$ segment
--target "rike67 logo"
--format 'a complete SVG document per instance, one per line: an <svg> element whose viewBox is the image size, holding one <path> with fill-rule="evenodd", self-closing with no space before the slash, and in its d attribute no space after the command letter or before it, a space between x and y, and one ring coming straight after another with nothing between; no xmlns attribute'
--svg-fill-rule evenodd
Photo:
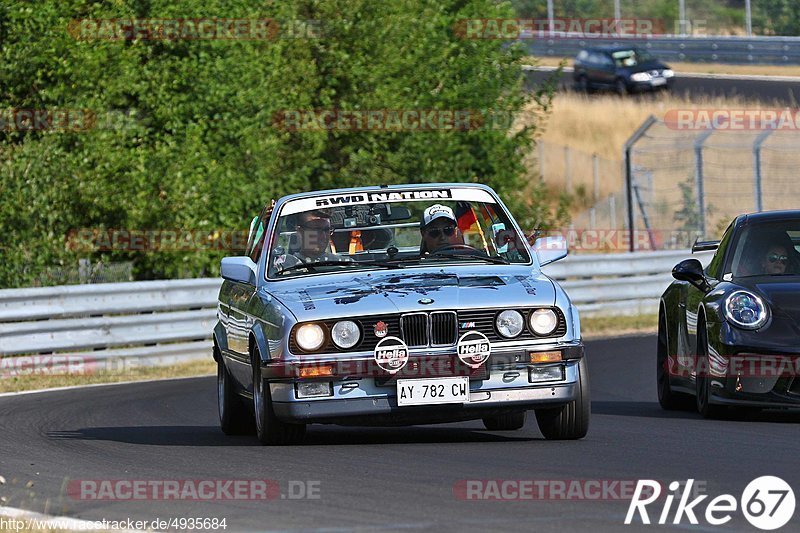
<svg viewBox="0 0 800 533"><path fill-rule="evenodd" d="M656 523L662 525L669 523L676 525L682 523L684 519L694 526L699 524L698 515L705 519L705 522L713 526L724 525L730 521L739 508L750 525L762 530L776 530L787 524L793 517L796 503L794 493L790 485L780 478L773 476L762 476L751 481L744 490L739 501L731 494L722 494L706 502L704 513L701 513L701 504L710 496L701 494L690 500L694 479L688 479L684 485L675 480L668 485L669 491L663 499L663 506ZM638 480L624 523L630 525L637 512L643 524L651 524L651 518L647 507L662 498L662 488L660 482L653 480ZM673 504L677 497L678 503L673 512ZM652 507L649 511L658 511ZM683 485L683 492L678 492Z"/></svg>

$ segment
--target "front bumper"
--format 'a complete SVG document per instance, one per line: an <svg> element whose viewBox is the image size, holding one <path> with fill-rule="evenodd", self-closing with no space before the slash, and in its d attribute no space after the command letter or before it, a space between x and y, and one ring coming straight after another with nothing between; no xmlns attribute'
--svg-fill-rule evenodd
<svg viewBox="0 0 800 533"><path fill-rule="evenodd" d="M332 396L309 398L297 398L295 384L305 380L299 379L286 379L269 382L274 412L280 420L310 423L375 424L388 425L393 424L434 423L475 419L507 412L559 406L577 399L579 364L583 354L583 346L578 343L568 346L562 353L575 357L555 364L563 365L563 380L536 383L530 381L529 370L533 365L520 362L518 355L493 356L482 376L470 376L469 402L462 404L454 404L410 406L398 406L395 383L382 376L345 376L328 379L332 384Z"/></svg>

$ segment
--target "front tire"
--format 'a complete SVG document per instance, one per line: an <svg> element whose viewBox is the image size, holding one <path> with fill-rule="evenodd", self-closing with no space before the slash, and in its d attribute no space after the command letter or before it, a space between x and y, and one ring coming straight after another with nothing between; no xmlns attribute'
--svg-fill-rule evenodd
<svg viewBox="0 0 800 533"><path fill-rule="evenodd" d="M679 393L673 392L671 388L669 366L668 336L668 332L665 313L663 311L659 313L657 359L656 379L659 404L664 410L681 410L691 408L691 396Z"/></svg>
<svg viewBox="0 0 800 533"><path fill-rule="evenodd" d="M624 79L618 78L615 83L615 91L618 96L622 97L626 96L629 92L627 85Z"/></svg>
<svg viewBox="0 0 800 533"><path fill-rule="evenodd" d="M492 431L508 431L519 430L525 425L526 417L526 411L511 413L484 418L482 420L486 429Z"/></svg>
<svg viewBox="0 0 800 533"><path fill-rule="evenodd" d="M218 410L220 425L222 432L227 435L236 435L248 433L252 431L253 419L251 415L235 390L233 382L221 356L218 354L217 374Z"/></svg>
<svg viewBox="0 0 800 533"><path fill-rule="evenodd" d="M290 445L299 444L303 441L306 431L306 425L286 423L278 419L274 413L269 386L263 379L261 373L261 359L257 350L253 357L253 390L254 408L256 423L256 431L258 439L263 445Z"/></svg>
<svg viewBox="0 0 800 533"><path fill-rule="evenodd" d="M577 392L577 398L569 403L557 408L541 409L536 409L536 417L539 428L544 437L549 440L571 440L584 438L588 431L591 406L587 364L585 357L580 360L578 371Z"/></svg>
<svg viewBox="0 0 800 533"><path fill-rule="evenodd" d="M711 381L708 376L710 370L709 361L709 354L706 327L704 323L699 323L697 337L697 365L695 377L696 391L696 402L697 410L705 419L713 419L720 418L724 407L711 404Z"/></svg>

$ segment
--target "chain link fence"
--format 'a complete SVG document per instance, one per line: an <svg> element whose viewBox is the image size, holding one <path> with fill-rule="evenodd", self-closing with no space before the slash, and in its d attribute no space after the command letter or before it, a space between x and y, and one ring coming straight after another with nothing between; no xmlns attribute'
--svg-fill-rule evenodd
<svg viewBox="0 0 800 533"><path fill-rule="evenodd" d="M796 130L762 129L758 130L706 129L686 130L650 117L626 146L626 195L633 209L627 210L628 226L637 231L645 231L648 237L644 243L638 241L631 249L675 249L690 246L696 238L719 238L731 220L739 214L756 211L800 208L800 137Z"/></svg>

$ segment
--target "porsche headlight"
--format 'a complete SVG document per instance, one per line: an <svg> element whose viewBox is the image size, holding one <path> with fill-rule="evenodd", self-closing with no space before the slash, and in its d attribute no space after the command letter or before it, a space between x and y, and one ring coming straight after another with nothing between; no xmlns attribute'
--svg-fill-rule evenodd
<svg viewBox="0 0 800 533"><path fill-rule="evenodd" d="M646 82L651 80L651 76L649 73L645 72L641 72L639 73L635 73L631 75L631 80L637 82Z"/></svg>
<svg viewBox="0 0 800 533"><path fill-rule="evenodd" d="M763 326L767 322L769 313L767 307L759 296L746 291L736 291L728 296L725 301L725 314L727 319L736 326L747 329L757 329Z"/></svg>
<svg viewBox="0 0 800 533"><path fill-rule="evenodd" d="M317 350L322 347L325 341L325 334L323 329L320 325L313 323L308 323L299 327L296 332L296 340L299 347L303 350L308 352Z"/></svg>
<svg viewBox="0 0 800 533"><path fill-rule="evenodd" d="M517 337L522 331L524 324L523 316L518 311L512 310L505 310L498 315L496 321L496 326L498 331L503 337L510 338Z"/></svg>
<svg viewBox="0 0 800 533"><path fill-rule="evenodd" d="M344 349L349 349L356 345L360 339L360 331L357 324L352 321L347 320L337 322L333 327L331 331L332 340L337 347Z"/></svg>
<svg viewBox="0 0 800 533"><path fill-rule="evenodd" d="M558 318L555 312L551 309L537 309L531 313L529 320L530 326L534 333L540 336L545 336L554 332L558 325Z"/></svg>

